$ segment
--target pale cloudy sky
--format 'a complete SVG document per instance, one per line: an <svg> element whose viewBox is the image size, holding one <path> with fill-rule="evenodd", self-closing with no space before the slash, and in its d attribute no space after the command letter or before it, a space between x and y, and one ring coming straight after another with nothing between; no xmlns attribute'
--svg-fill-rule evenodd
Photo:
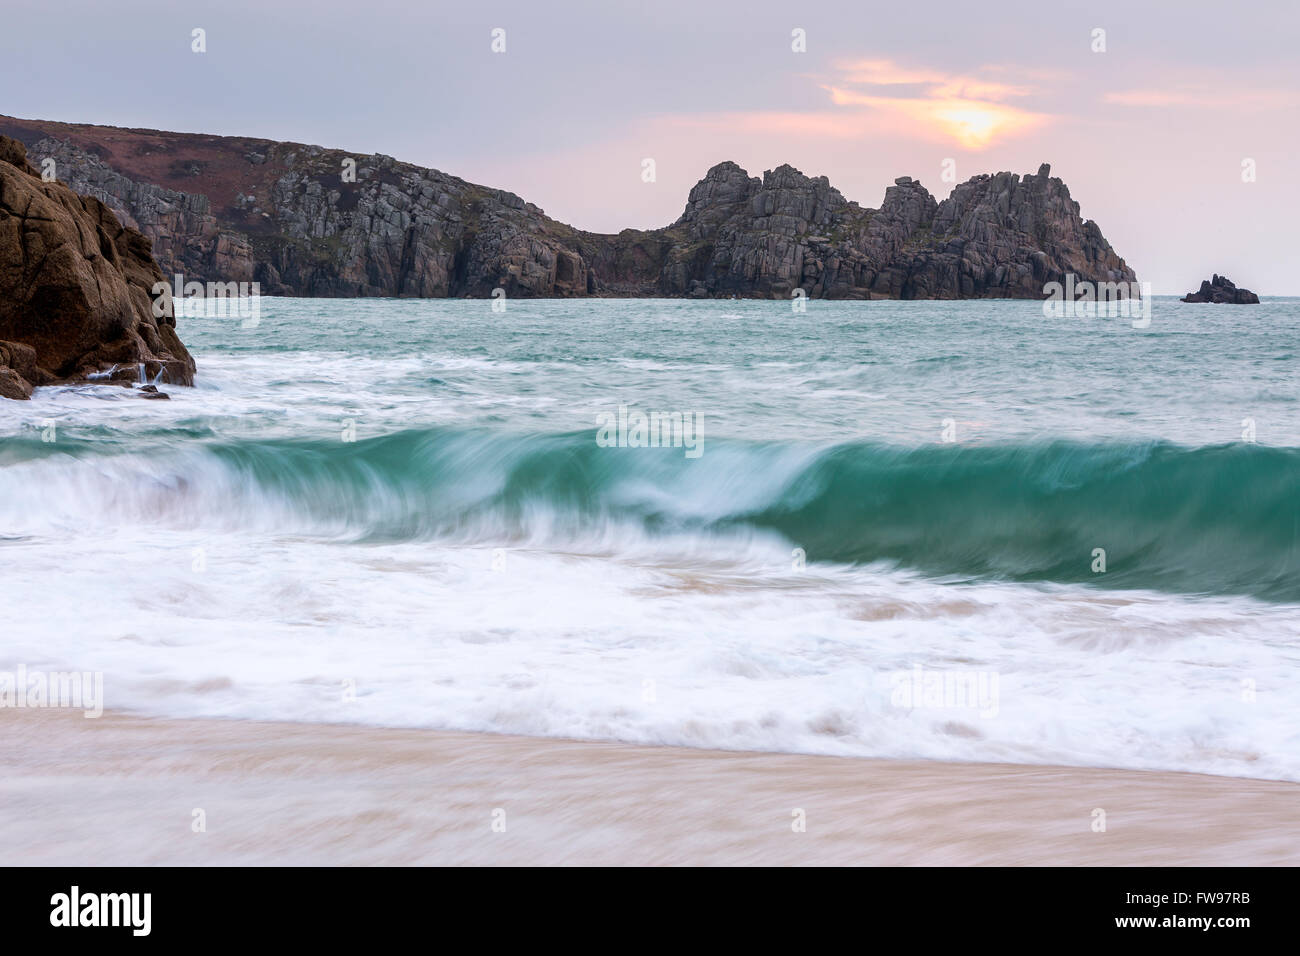
<svg viewBox="0 0 1300 956"><path fill-rule="evenodd" d="M829 179L850 199L875 207L896 175L913 175L941 199L952 186L940 177L948 159L960 181L983 171L1031 172L1047 161L1116 248L1158 292L1184 292L1216 270L1263 294L1300 294L1300 69L1300 2L1279 0L1246 3L1146 0L1118 2L809 2L658 0L651 2L443 2L427 0L4 0L0 20L0 112L23 117L287 139L392 156L514 191L575 226L602 231L665 225L680 214L689 188L715 163L731 158L756 175L784 162ZM207 53L191 53L191 30L206 30ZM506 52L491 51L493 28L505 29ZM642 182L642 160L655 160L657 181ZM792 50L793 30L806 31L806 53ZM1248 160L1255 181L1242 181Z"/></svg>

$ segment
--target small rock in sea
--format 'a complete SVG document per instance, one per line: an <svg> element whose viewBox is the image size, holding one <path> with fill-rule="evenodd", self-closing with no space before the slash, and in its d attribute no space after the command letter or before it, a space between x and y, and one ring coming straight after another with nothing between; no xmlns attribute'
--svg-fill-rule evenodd
<svg viewBox="0 0 1300 956"><path fill-rule="evenodd" d="M0 398L19 400L30 399L32 392L32 385L16 372L7 367L0 367Z"/></svg>
<svg viewBox="0 0 1300 956"><path fill-rule="evenodd" d="M1232 281L1223 276L1215 274L1211 280L1204 280L1198 291L1189 293L1180 300L1185 303L1241 304L1259 304L1259 297L1250 290L1236 287Z"/></svg>

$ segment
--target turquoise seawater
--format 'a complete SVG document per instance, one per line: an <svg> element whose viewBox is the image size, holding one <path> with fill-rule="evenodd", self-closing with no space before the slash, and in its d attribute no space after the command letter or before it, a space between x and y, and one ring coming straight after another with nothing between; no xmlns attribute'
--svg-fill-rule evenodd
<svg viewBox="0 0 1300 956"><path fill-rule="evenodd" d="M13 630L0 652L11 664L103 670L109 707L147 713L360 721L757 749L1172 768L1300 779L1300 731L1286 714L1300 677L1300 299L1274 299L1256 307L1188 305L1157 297L1146 329L1124 318L1048 318L1034 301L810 303L802 315L783 302L642 300L486 301L261 299L258 320L182 317L179 330L200 364L197 386L148 403L115 386L46 389L0 409L0 562ZM992 679L996 702L899 701L920 668L941 680Z"/></svg>

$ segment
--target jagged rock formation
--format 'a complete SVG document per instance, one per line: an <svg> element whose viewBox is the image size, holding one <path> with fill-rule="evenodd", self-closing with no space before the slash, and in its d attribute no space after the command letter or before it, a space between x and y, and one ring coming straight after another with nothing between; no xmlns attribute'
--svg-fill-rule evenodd
<svg viewBox="0 0 1300 956"><path fill-rule="evenodd" d="M1065 185L1043 165L1037 175L981 175L957 187L942 203L911 177L901 177L888 189L880 210L865 209L847 200L822 177L810 179L788 165L766 173L763 179L750 178L732 162L714 167L692 191L683 217L665 232L677 238L658 283L666 294L787 296L800 287L812 298L896 298L1043 297L1043 285L1071 273L1097 281L1133 281L1134 274L1113 251L1094 223L1082 221Z"/></svg>
<svg viewBox="0 0 1300 956"><path fill-rule="evenodd" d="M0 135L0 397L29 399L33 386L95 380L136 381L142 374L175 384L192 384L195 364L177 336L173 318L153 316L153 286L164 280L144 235L121 224L108 207L94 197L81 196L58 182L45 182L26 159L23 144Z"/></svg>
<svg viewBox="0 0 1300 956"><path fill-rule="evenodd" d="M1259 297L1250 290L1240 289L1226 277L1215 274L1211 280L1203 280L1198 291L1188 293L1180 301L1187 303L1241 304L1259 304Z"/></svg>
<svg viewBox="0 0 1300 956"><path fill-rule="evenodd" d="M264 293L316 296L488 296L499 286L510 296L726 296L789 298L797 288L813 299L1043 297L1043 286L1073 273L1079 281L1132 282L1136 277L1045 164L1034 175L977 175L939 202L917 181L900 176L877 211L847 201L824 177L810 178L787 165L753 178L733 162L717 164L691 191L683 215L669 227L608 235L585 232L556 221L517 196L383 156L360 156L300 144L0 119L0 131L24 137L40 157L53 159L60 179L102 200L152 238L162 270L202 282L259 281Z"/></svg>

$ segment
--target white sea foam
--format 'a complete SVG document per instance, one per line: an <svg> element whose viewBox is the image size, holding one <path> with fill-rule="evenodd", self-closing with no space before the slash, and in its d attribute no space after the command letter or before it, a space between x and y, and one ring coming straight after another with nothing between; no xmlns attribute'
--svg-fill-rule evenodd
<svg viewBox="0 0 1300 956"><path fill-rule="evenodd" d="M339 721L811 753L1170 769L1299 780L1300 606L1070 585L951 582L882 566L799 565L791 542L770 531L677 528L650 535L642 524L600 519L578 526L544 507L495 525L491 515L404 539L365 538L346 514L311 508L290 486L260 485L212 456L209 444L337 439L342 421L355 420L361 439L418 426L557 433L591 426L593 408L629 400L650 407L702 409L723 435L832 440L866 435L933 443L944 413L1001 435L1098 435L1128 404L1143 413L1124 428L1204 441L1237 424L1210 418L1221 398L1170 379L1171 357L1132 358L1129 369L1107 352L1101 386L1063 360L1053 377L1033 378L1034 351L1021 341L1042 319L1005 331L974 330L967 350L985 364L968 373L937 361L917 372L918 339L903 341L885 368L856 363L849 347L869 336L829 304L761 340L750 304L727 303L736 328L713 331L739 354L707 349L692 373L680 337L700 324L692 306L663 305L643 329L666 327L657 359L573 353L575 343L604 340L563 325L578 306L512 303L508 329L484 316L443 328L456 304L266 302L259 340L224 341L194 325L181 330L200 358L197 389L170 389L172 402L140 402L119 386L38 389L34 401L0 408L0 608L5 624L0 666L103 672L106 709L156 715ZM722 440L698 464L717 480L674 485L669 479L619 484L618 503L701 521L761 503L808 464L807 444L748 472ZM997 675L996 716L957 706L899 706L897 690L920 673ZM454 485L449 511L504 487L489 448L476 452L474 481ZM1278 435L1288 435L1286 371L1278 362L1275 404L1254 413ZM942 311L908 313L892 331L900 340L953 317ZM366 502L379 514L408 492L375 482ZM59 439L34 458L7 439L31 442L52 421ZM627 321L620 304L597 303L587 319ZM803 360L801 349L845 349L844 362ZM1197 405L1195 415L1168 399L1175 391ZM1104 390L1133 378L1133 397ZM929 350L944 356L960 348L948 341Z"/></svg>
<svg viewBox="0 0 1300 956"><path fill-rule="evenodd" d="M1199 599L1142 591L1104 592L1084 587L946 583L880 567L794 566L788 541L764 535L650 537L628 525L606 524L574 538L534 520L530 540L493 539L490 526L436 540L366 545L294 511L293 501L239 487L214 464L199 482L197 449L155 461L136 455L85 461L56 457L0 469L3 585L8 629L0 669L21 661L34 668L104 672L106 707L146 714L354 722L796 752L1175 769L1300 780L1300 743L1291 713L1300 685L1293 635L1300 630L1300 609L1241 598ZM961 707L899 706L896 687L917 668L942 675L978 671L997 675L996 716Z"/></svg>

